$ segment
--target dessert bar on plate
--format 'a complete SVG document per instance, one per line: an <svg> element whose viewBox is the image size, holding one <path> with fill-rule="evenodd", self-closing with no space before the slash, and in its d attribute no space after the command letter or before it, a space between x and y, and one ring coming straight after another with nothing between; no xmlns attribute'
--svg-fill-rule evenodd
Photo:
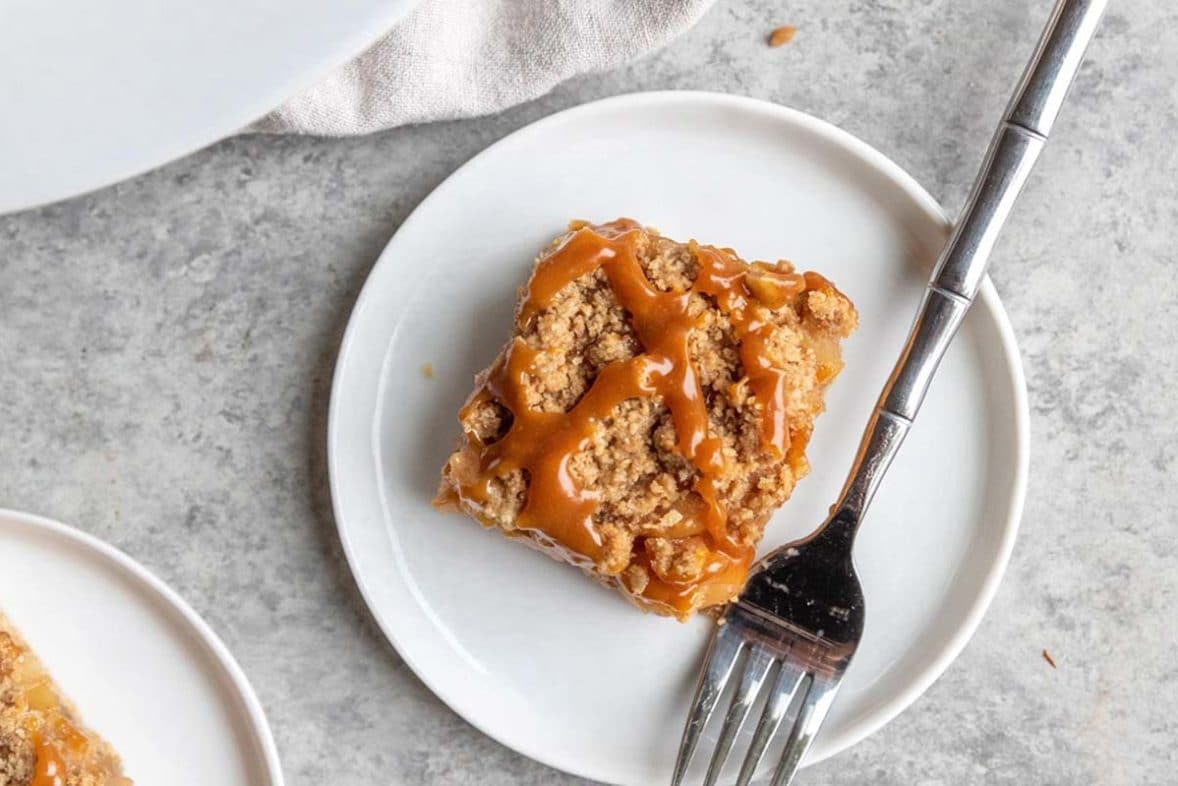
<svg viewBox="0 0 1178 786"><path fill-rule="evenodd" d="M75 710L65 698L40 662L9 621L0 612L0 786L131 786L131 781L123 776L119 759L108 743L82 725Z"/></svg>
<svg viewBox="0 0 1178 786"><path fill-rule="evenodd" d="M809 470L805 452L826 388L841 370L840 343L858 324L851 301L819 274L797 272L789 262L745 262L731 249L673 241L627 218L599 225L576 222L541 254L518 302L512 338L489 368L477 376L475 389L460 413L462 442L445 464L435 505L457 510L587 572L647 610L684 619L701 608L723 604L739 594L767 520Z"/></svg>

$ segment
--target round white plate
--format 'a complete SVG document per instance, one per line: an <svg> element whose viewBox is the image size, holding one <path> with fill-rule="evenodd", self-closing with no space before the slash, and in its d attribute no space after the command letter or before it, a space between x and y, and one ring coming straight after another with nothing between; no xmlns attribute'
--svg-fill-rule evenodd
<svg viewBox="0 0 1178 786"><path fill-rule="evenodd" d="M0 196L0 213L58 200L113 183L179 157L241 129L371 44L411 6L414 0L199 0L195 2L163 2L159 0L3 0L0 4Z"/></svg>
<svg viewBox="0 0 1178 786"><path fill-rule="evenodd" d="M668 778L708 628L704 618L685 624L643 614L582 575L458 516L440 514L429 507L440 467L459 434L456 415L476 371L488 364L507 337L515 290L526 279L534 254L572 218L635 217L673 237L731 246L747 258L787 258L829 276L858 304L862 326L845 347L846 369L833 386L810 448L813 471L767 529L764 551L817 527L839 490L872 407L902 345L949 223L932 198L898 167L862 142L814 118L768 103L715 94L654 92L605 100L546 118L494 145L452 175L404 222L373 270L351 318L338 361L330 411L329 458L337 523L356 580L379 624L408 664L437 695L475 726L529 757L594 780L639 786ZM1027 405L1017 349L999 299L987 282L873 508L857 543L856 557L867 599L867 632L835 706L809 755L813 763L863 738L910 704L950 664L979 622L1008 559L1018 522L1027 467ZM432 380L419 370L432 363Z"/></svg>
<svg viewBox="0 0 1178 786"><path fill-rule="evenodd" d="M43 518L0 508L0 608L18 628L79 711L84 723L109 741L122 757L126 774L138 784L167 784L171 786L283 786L277 750L260 704L247 679L219 638L176 593L122 552L82 532Z"/></svg>

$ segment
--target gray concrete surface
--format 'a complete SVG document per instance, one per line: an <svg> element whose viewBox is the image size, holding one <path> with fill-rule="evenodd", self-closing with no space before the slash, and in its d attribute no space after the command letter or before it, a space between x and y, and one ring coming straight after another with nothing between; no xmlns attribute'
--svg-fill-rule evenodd
<svg viewBox="0 0 1178 786"><path fill-rule="evenodd" d="M406 669L369 621L339 553L327 496L324 460L325 412L335 351L353 300L384 243L419 201L462 162L501 136L553 111L610 94L652 88L705 88L771 99L830 119L892 156L955 212L1049 4L1046 0L721 0L698 27L667 49L621 70L577 79L539 101L495 116L342 140L251 137L231 139L138 179L62 204L0 220L0 504L70 521L124 548L176 587L220 631L252 679L270 716L291 786L380 784L495 785L578 782L498 746L443 707ZM997 600L965 653L921 700L878 734L805 775L805 784L1161 784L1178 782L1178 669L1175 665L1178 585L1172 517L1178 412L1172 389L1178 357L1175 268L1178 12L1171 2L1115 1L1051 144L996 254L993 274L1021 341L1031 391L1033 459L1021 540ZM784 22L799 26L796 41L777 51L763 46L765 32ZM1046 647L1059 669L1039 657Z"/></svg>

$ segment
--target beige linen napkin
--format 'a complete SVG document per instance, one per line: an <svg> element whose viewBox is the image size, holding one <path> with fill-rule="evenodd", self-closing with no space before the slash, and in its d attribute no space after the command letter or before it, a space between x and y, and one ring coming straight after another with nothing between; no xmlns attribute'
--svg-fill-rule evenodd
<svg viewBox="0 0 1178 786"><path fill-rule="evenodd" d="M697 21L714 0L423 0L388 34L367 51L248 129L253 131L353 136L405 124L488 114L537 97L573 75L616 67L665 44Z"/></svg>

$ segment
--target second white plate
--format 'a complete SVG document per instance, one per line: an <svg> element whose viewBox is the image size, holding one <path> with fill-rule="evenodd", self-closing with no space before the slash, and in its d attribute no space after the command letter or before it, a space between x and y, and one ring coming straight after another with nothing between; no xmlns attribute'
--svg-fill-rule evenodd
<svg viewBox="0 0 1178 786"><path fill-rule="evenodd" d="M44 518L0 509L0 608L18 628L81 714L83 722L109 741L121 755L127 776L142 786L283 786L277 750L260 704L247 679L219 638L180 597L127 555L89 535Z"/></svg>
<svg viewBox="0 0 1178 786"><path fill-rule="evenodd" d="M658 92L606 100L546 118L491 147L450 177L405 222L376 265L360 297L343 343L332 394L329 443L332 489L340 534L359 587L383 630L424 683L466 719L503 743L555 767L596 780L637 786L667 779L709 626L702 618L685 625L641 613L569 568L430 506L439 468L459 433L455 416L477 370L489 363L507 336L515 290L525 280L535 253L573 217L602 221L625 215L653 225L672 237L731 246L747 258L787 258L829 276L858 304L863 324L846 348L846 370L833 387L809 452L814 470L773 521L762 544L766 551L819 525L842 483L869 413L902 345L949 224L932 198L884 156L830 125L776 105L728 96ZM1010 553L1021 508L1027 464L1026 393L1013 337L999 300L988 282L937 377L920 417L874 504L855 551L867 598L866 637L808 761L827 757L877 729L921 694L964 646L988 604ZM436 370L431 380L418 370L427 362Z"/></svg>

